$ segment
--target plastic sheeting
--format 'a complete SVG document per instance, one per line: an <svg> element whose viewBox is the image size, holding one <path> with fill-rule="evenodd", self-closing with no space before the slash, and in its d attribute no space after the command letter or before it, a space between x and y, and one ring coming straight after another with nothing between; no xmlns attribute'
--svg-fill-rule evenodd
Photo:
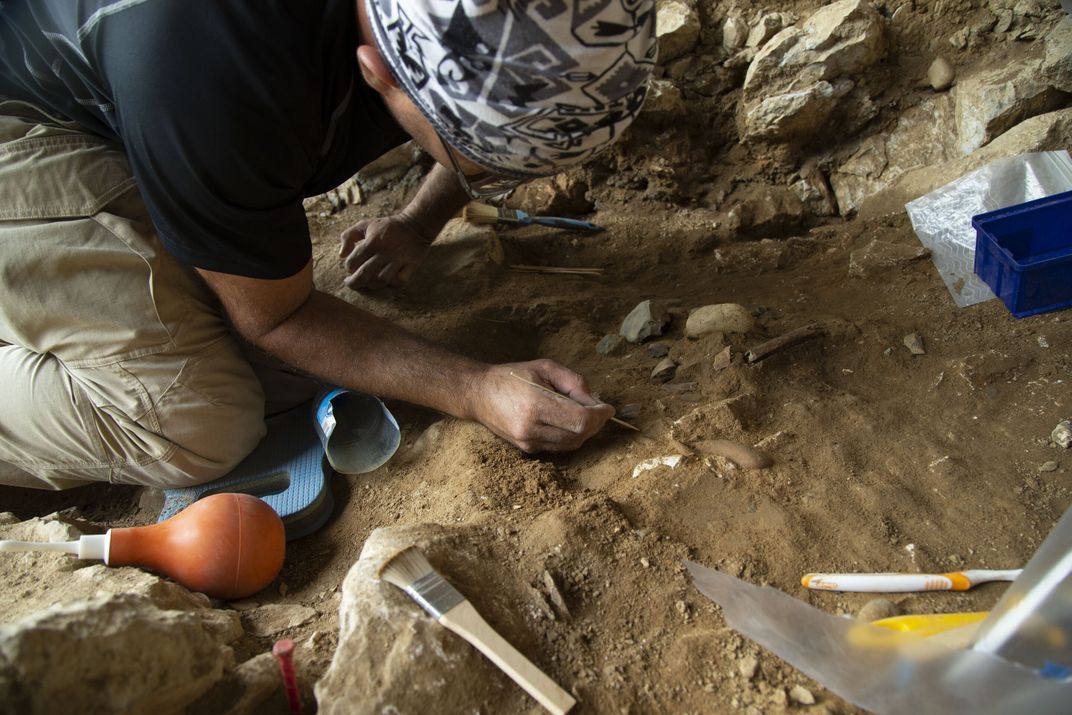
<svg viewBox="0 0 1072 715"><path fill-rule="evenodd" d="M905 206L920 242L932 252L932 259L958 307L966 307L996 297L987 285L973 273L976 233L970 222L973 216L1066 191L1072 190L1072 159L1067 150L1025 154L993 162L909 203Z"/></svg>
<svg viewBox="0 0 1072 715"><path fill-rule="evenodd" d="M938 642L827 614L774 588L755 586L692 562L686 562L698 590L722 607L727 625L752 639L853 704L878 713L945 714L949 713L1066 715L1072 711L1072 678L1043 677L1034 668L1052 673L1072 665L1072 510L1068 511L981 627L974 649L953 649ZM1031 667L1025 667L1005 658L1015 659Z"/></svg>

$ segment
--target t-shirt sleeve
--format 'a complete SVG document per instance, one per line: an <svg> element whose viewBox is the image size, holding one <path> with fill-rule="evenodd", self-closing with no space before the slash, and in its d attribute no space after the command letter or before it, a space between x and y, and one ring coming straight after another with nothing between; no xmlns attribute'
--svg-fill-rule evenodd
<svg viewBox="0 0 1072 715"><path fill-rule="evenodd" d="M323 129L321 81L299 33L272 32L272 18L259 17L258 33L228 31L246 18L228 16L227 3L197 3L199 10L171 11L152 10L186 3L150 3L118 15L103 28L98 51L114 100L116 117L133 172L163 244L182 263L209 270L267 279L286 278L304 268L312 253L302 202L304 185L315 170ZM279 23L287 23L281 4L265 3L262 11L279 13ZM136 33L111 44L107 39L111 33ZM280 46L280 37L292 42L292 46Z"/></svg>

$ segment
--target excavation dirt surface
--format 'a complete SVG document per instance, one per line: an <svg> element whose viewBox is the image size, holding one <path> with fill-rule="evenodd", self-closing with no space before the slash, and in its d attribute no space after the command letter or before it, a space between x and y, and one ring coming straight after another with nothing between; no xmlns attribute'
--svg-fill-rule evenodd
<svg viewBox="0 0 1072 715"><path fill-rule="evenodd" d="M549 358L573 369L644 434L611 424L572 455L525 455L482 428L406 404L389 403L403 430L402 446L393 461L369 475L333 478L336 511L320 532L292 543L278 581L237 608L279 604L311 608L309 621L264 638L248 631L234 646L238 663L267 651L276 637L294 638L304 705L314 712L313 684L326 672L338 642L340 590L373 529L428 523L463 528L468 536L429 554L439 572L462 589L489 621L579 701L577 713L861 712L726 626L717 607L694 588L683 564L687 559L786 592L827 612L854 617L873 596L807 591L799 578L811 571L938 572L969 568L1018 568L1025 563L1072 501L1072 454L1051 442L1053 427L1072 416L1072 312L1067 310L1016 321L999 300L958 309L921 246L900 204L880 205L846 217L775 211L770 221L741 219L740 206L767 205L768 187L788 184L802 150L738 145L731 111L740 89L698 87L699 68L682 81L692 113L679 123L640 122L613 156L570 175L581 190L546 189L560 198L572 191L584 210L570 214L605 226L601 234L454 224L408 288L360 294L343 287L337 235L360 218L383 215L403 206L414 185L412 172L340 209L325 198L309 203L317 286L464 354L493 363ZM921 80L937 51L961 67L972 67L972 47L957 48L947 39L987 11L985 3L887 3L911 8L894 53L874 71L887 74L887 114L933 95ZM154 496L119 486L95 486L58 494L0 490L0 509L28 518L70 508L77 517L110 527L154 521ZM481 693L480 713L541 712L540 708L488 662L445 688ZM888 597L905 614L989 610L1006 588L992 583L965 593L904 594ZM596 346L646 299L667 308L670 320L662 334L600 354ZM742 305L755 322L749 332L686 337L686 319L698 307L729 303ZM717 438L755 447L773 460L769 468L748 471L697 446ZM771 339L815 323L821 334L750 364L746 354ZM981 33L974 52L1018 53L1031 39L1003 42ZM602 269L592 276L520 272L516 265ZM405 677L435 679L438 656L426 652ZM418 695L391 703L401 713L434 712ZM728 13L722 3L700 11L715 34ZM633 474L644 460L676 455L682 460ZM653 370L667 356L675 363L669 380L652 379ZM784 3L778 9L807 17L817 3ZM287 712L281 689L259 711ZM0 577L0 600L20 599L18 588ZM698 68L711 54L702 40L690 56ZM879 111L866 127L880 132L885 114ZM538 209L534 193L517 198Z"/></svg>

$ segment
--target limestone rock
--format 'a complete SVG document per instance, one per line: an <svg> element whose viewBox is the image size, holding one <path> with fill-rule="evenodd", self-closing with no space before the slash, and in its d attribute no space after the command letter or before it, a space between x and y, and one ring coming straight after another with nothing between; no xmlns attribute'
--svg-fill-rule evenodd
<svg viewBox="0 0 1072 715"><path fill-rule="evenodd" d="M756 24L748 34L745 46L751 48L760 49L773 37L785 27L793 23L793 19L781 13L766 13L760 17Z"/></svg>
<svg viewBox="0 0 1072 715"><path fill-rule="evenodd" d="M563 668L555 668L548 655L555 647L535 639L518 604L531 602L531 586L522 579L507 578L508 570L488 569L487 564L513 558L505 547L497 548L478 527L425 526L376 529L364 544L360 557L343 582L338 645L329 668L314 688L321 715L380 715L386 712L425 712L430 711L464 713L487 712L529 712L535 705L529 697L475 648L428 616L408 594L376 576L386 560L409 545L417 544L437 571L468 598L501 635L568 691L571 684Z"/></svg>
<svg viewBox="0 0 1072 715"><path fill-rule="evenodd" d="M629 343L639 343L653 336L661 335L670 318L668 307L663 301L646 300L637 305L623 321L619 332Z"/></svg>
<svg viewBox="0 0 1072 715"><path fill-rule="evenodd" d="M814 695L806 688L798 684L793 686L788 693L789 700L800 705L807 706L814 705L816 701Z"/></svg>
<svg viewBox="0 0 1072 715"><path fill-rule="evenodd" d="M579 216L589 213L593 208L593 203L587 199L588 183L576 172L559 173L552 177L537 179L522 184L505 202L508 207L521 209L533 215ZM651 99L650 94L644 110Z"/></svg>
<svg viewBox="0 0 1072 715"><path fill-rule="evenodd" d="M715 304L701 307L692 312L688 317L685 330L687 337L697 338L714 333L748 333L754 326L754 320L750 312L742 306L737 304Z"/></svg>
<svg viewBox="0 0 1072 715"><path fill-rule="evenodd" d="M169 713L179 711L211 688L233 661L233 653L206 629L196 613L160 609L146 597L130 595L108 595L51 608L0 629L0 701L12 712L71 712L76 705L79 713Z"/></svg>
<svg viewBox="0 0 1072 715"><path fill-rule="evenodd" d="M1051 434L1051 438L1055 445L1064 449L1069 449L1072 445L1072 421L1068 420L1063 420L1057 424Z"/></svg>
<svg viewBox="0 0 1072 715"><path fill-rule="evenodd" d="M844 125L857 126L875 114L868 95L858 84L869 68L884 57L886 49L883 19L867 0L841 0L821 8L801 25L791 27L777 34L762 48L750 66L746 75L738 118L740 135L745 140L802 141L821 134L828 134L835 119Z"/></svg>
<svg viewBox="0 0 1072 715"><path fill-rule="evenodd" d="M654 117L658 119L668 119L682 115L686 110L681 91L671 82L667 80L653 79L649 84L648 93L643 108L644 115Z"/></svg>
<svg viewBox="0 0 1072 715"><path fill-rule="evenodd" d="M685 54L695 47L700 36L701 24L695 5L684 0L664 0L658 4L656 15L656 33L659 44L659 61L664 64Z"/></svg>
<svg viewBox="0 0 1072 715"><path fill-rule="evenodd" d="M791 185L791 189L799 197L806 212L812 216L832 216L838 214L838 207L835 195L831 188L828 178L821 169L813 165L807 165L800 170L800 178Z"/></svg>
<svg viewBox="0 0 1072 715"><path fill-rule="evenodd" d="M916 245L893 244L875 239L863 248L852 252L850 256L849 275L858 278L866 278L907 263L928 257L930 253L926 248Z"/></svg>
<svg viewBox="0 0 1072 715"><path fill-rule="evenodd" d="M1065 17L1047 36L1043 46L1017 62L998 67L987 67L961 80L958 84L956 111L959 148L963 154L968 155L1025 119L1065 107L1072 101L1072 17Z"/></svg>
<svg viewBox="0 0 1072 715"><path fill-rule="evenodd" d="M900 213L904 204L928 193L958 178L998 159L1031 152L1058 150L1066 148L1068 136L1072 136L1072 107L1035 117L1023 122L967 157L957 156L944 162L923 166L910 170L864 201L859 208L862 215L884 214L894 205Z"/></svg>
<svg viewBox="0 0 1072 715"><path fill-rule="evenodd" d="M912 355L918 356L926 354L923 338L917 333L911 333L904 337L903 342L906 348L910 351Z"/></svg>
<svg viewBox="0 0 1072 715"><path fill-rule="evenodd" d="M317 616L317 611L311 607L300 605L268 604L242 613L242 619L251 634L258 637L276 636L284 631L304 625L308 623Z"/></svg>
<svg viewBox="0 0 1072 715"><path fill-rule="evenodd" d="M937 57L931 64L927 72L927 78L930 85L935 91L944 91L949 89L953 84L955 77L955 71L952 65L943 57Z"/></svg>
<svg viewBox="0 0 1072 715"><path fill-rule="evenodd" d="M667 382L673 378L678 365L672 358L666 357L661 360L653 369L650 378L652 382L659 383L663 383Z"/></svg>
<svg viewBox="0 0 1072 715"><path fill-rule="evenodd" d="M285 712L286 705L272 709L265 706L271 704L266 702L274 695L281 700L284 698L282 681L278 662L272 653L266 652L256 656L239 665L235 670L220 680L205 694L187 708L187 713L218 713L228 715L260 715L267 712Z"/></svg>
<svg viewBox="0 0 1072 715"><path fill-rule="evenodd" d="M726 20L723 26L722 45L727 51L733 53L739 50L744 46L749 34L749 30L748 26L740 17L734 16L730 16Z"/></svg>
<svg viewBox="0 0 1072 715"><path fill-rule="evenodd" d="M927 98L905 112L897 121L891 130L864 140L854 154L830 175L830 182L842 215L848 215L869 197L881 191L907 172L945 162L957 154L955 143L955 101L951 95L943 94Z"/></svg>

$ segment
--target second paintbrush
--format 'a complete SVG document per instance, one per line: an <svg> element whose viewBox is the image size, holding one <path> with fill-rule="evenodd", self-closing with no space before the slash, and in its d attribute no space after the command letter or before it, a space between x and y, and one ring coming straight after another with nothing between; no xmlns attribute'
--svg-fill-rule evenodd
<svg viewBox="0 0 1072 715"><path fill-rule="evenodd" d="M586 231L593 233L603 231L603 227L582 220L559 217L539 216L533 216L524 211L497 207L473 202L467 205L463 211L463 218L471 223L480 224L492 224L501 223L519 225L540 225L558 228Z"/></svg>

